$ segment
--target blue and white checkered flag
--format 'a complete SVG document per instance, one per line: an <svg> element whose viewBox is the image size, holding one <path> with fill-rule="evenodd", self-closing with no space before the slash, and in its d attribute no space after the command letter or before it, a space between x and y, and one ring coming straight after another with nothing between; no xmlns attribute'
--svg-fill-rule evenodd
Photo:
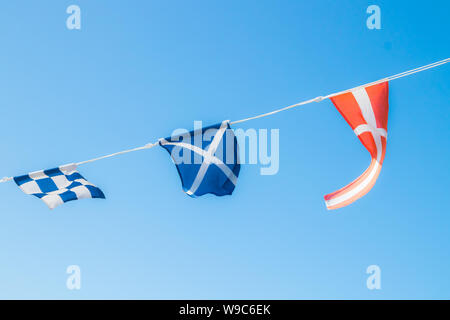
<svg viewBox="0 0 450 320"><path fill-rule="evenodd" d="M162 147L168 151L177 167L184 191L191 197L201 196L208 193L218 196L231 195L235 188L240 170L237 139L231 129L228 120L224 122L177 136L160 140L159 142Z"/></svg>
<svg viewBox="0 0 450 320"><path fill-rule="evenodd" d="M84 179L77 170L76 164L69 164L61 167L32 173L22 176L14 177L14 181L26 194L33 195L43 200L50 209L53 209L60 205L69 201L90 198L105 198L103 192L98 188Z"/></svg>

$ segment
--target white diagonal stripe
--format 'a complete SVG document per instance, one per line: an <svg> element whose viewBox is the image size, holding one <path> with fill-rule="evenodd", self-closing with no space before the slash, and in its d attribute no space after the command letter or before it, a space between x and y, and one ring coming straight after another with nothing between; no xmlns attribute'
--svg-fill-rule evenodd
<svg viewBox="0 0 450 320"><path fill-rule="evenodd" d="M237 178L233 172L228 166L224 164L222 160L214 156L221 139L226 131L228 121L224 121L215 136L212 143L210 145L208 151L206 151L194 145L183 142L170 142L164 139L160 140L161 145L172 145L181 147L192 151L200 155L205 159L202 165L190 190L187 191L187 194L191 195L195 193L204 177L206 170L209 166L212 163L222 170L222 171L230 180L235 186L237 182ZM200 175L200 171L204 172Z"/></svg>
<svg viewBox="0 0 450 320"><path fill-rule="evenodd" d="M173 145L188 149L204 157L206 157L206 154L208 152L194 145L189 144L182 142L170 142L164 139L161 139L161 144L164 145Z"/></svg>
<svg viewBox="0 0 450 320"><path fill-rule="evenodd" d="M209 166L212 162L214 155L219 144L224 134L227 127L227 123L225 120L221 125L209 147L204 157L204 160L191 187L187 192L187 194L191 195L195 193L198 188L203 180Z"/></svg>
<svg viewBox="0 0 450 320"><path fill-rule="evenodd" d="M214 156L212 156L211 158L210 156L211 163L212 163L219 167L230 180L235 186L237 182L237 178L233 172L223 161L218 158ZM170 142L162 138L161 143L163 145L172 145L181 147L192 151L206 158L207 151L204 150L196 146L182 142Z"/></svg>

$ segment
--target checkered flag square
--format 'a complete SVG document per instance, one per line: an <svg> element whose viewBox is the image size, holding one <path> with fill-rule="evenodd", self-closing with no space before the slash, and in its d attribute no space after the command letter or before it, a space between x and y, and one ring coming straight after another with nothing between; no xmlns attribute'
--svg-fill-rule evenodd
<svg viewBox="0 0 450 320"><path fill-rule="evenodd" d="M97 187L86 180L77 170L76 163L67 165L52 169L35 172L14 178L14 180L24 193L35 196L40 199L51 209L53 209L60 205L69 201L91 198L99 198L104 199L105 197L102 191Z"/></svg>

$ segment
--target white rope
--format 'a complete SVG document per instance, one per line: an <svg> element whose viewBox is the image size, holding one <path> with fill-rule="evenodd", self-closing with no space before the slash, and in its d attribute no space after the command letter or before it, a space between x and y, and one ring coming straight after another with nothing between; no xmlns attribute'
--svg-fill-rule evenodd
<svg viewBox="0 0 450 320"><path fill-rule="evenodd" d="M83 165L89 163L90 163L104 159L113 157L124 154L137 151L142 150L150 149L159 144L158 143L158 142L154 143L150 143L144 146L131 149L122 151L107 155L92 159L76 163L77 166ZM8 182L13 180L13 178L11 177L5 177L1 179L0 178L0 183L3 183Z"/></svg>
<svg viewBox="0 0 450 320"><path fill-rule="evenodd" d="M302 102L270 112L244 119L231 122L229 124L235 124L245 122L251 120L265 117L270 116L283 111L300 106L308 104L314 102L320 102L325 99L333 97L344 93L349 92L357 88L371 86L386 81L390 81L411 75L415 73L421 72L450 62L450 58L449 58L427 65L407 71L385 78L366 84L353 88L342 91L328 95L323 97L321 96Z"/></svg>
<svg viewBox="0 0 450 320"><path fill-rule="evenodd" d="M232 125L239 123L245 122L247 121L256 119L268 116L296 107L314 102L318 102L322 101L325 97L319 97L312 99L302 102L289 106L280 109L267 113L248 118L231 122L229 123Z"/></svg>
<svg viewBox="0 0 450 320"><path fill-rule="evenodd" d="M450 62L450 58L449 58L420 67L407 71L385 78L360 86L324 96L320 96L312 99L301 102L279 109L270 112L240 120L230 122L231 125L269 116L273 115L280 112L293 108L308 104L314 102L320 102L325 99L329 98L345 93L349 92L357 88L365 87L377 84L382 82L395 80L404 77L436 67ZM150 149L159 144L157 143L149 143L144 146L122 151L111 154L88 160L80 162L76 164L78 166L108 158L141 150ZM14 179L11 177L4 177L6 178L0 179L0 183L6 183Z"/></svg>
<svg viewBox="0 0 450 320"><path fill-rule="evenodd" d="M120 155L129 153L142 150L148 149L152 148L158 144L158 142L154 143L151 143L147 144L144 146L131 149L122 151L107 155L92 159L76 163L77 166L83 165L89 163L95 162L104 159L114 157Z"/></svg>

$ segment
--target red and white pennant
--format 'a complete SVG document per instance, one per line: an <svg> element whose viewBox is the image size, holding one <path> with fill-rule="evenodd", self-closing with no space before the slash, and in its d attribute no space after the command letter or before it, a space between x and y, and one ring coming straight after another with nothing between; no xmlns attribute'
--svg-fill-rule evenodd
<svg viewBox="0 0 450 320"><path fill-rule="evenodd" d="M388 111L389 108L388 99L389 86L387 81L367 87L361 87L353 89L349 92L330 98L332 102L354 131L359 139L369 152L372 158L370 165L362 175L346 186L324 197L328 209L337 209L349 205L369 192L374 185L380 173L385 155L386 149L387 133Z"/></svg>

